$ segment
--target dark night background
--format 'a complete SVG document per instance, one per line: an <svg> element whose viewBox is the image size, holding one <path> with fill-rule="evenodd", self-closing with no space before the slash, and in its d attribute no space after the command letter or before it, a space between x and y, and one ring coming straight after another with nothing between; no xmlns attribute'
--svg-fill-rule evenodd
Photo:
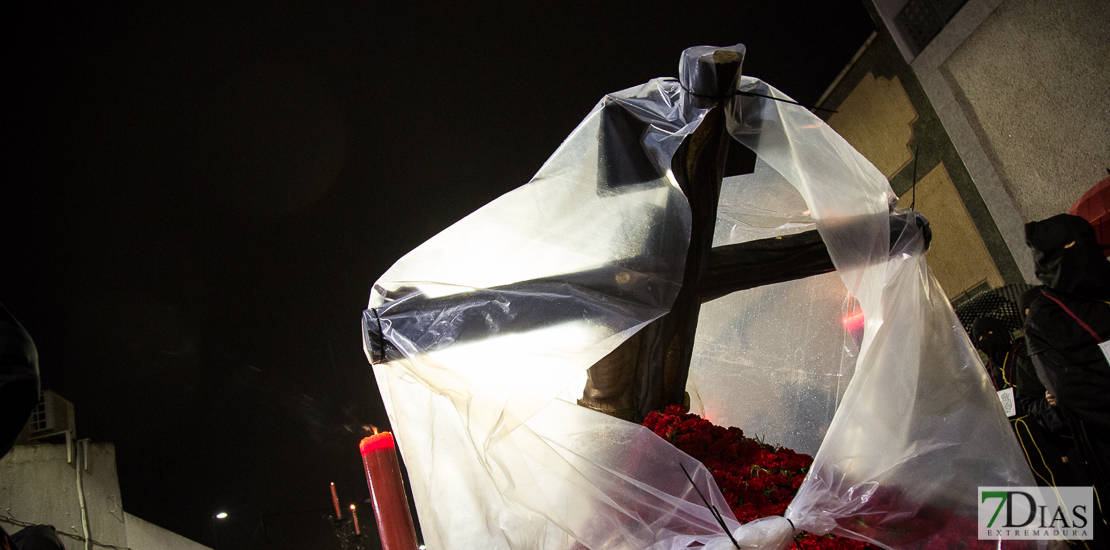
<svg viewBox="0 0 1110 550"><path fill-rule="evenodd" d="M640 3L523 3L478 6L360 2L229 2L210 5L192 2L25 3L4 8L4 148L0 213L0 299L33 335L40 353L43 385L75 403L79 436L115 443L125 511L211 546L210 516L219 509L231 514L219 528L220 548L250 548L260 514L277 514L266 521L272 549L339 547L323 515L330 507L328 481L336 481L344 506L368 497L356 446L367 425L389 425L360 343L359 321L373 283L397 258L458 219L527 180L604 94L677 73L679 54L687 46L747 44L744 73L763 78L805 104L815 102L875 27L860 1ZM364 506L363 525L373 522Z"/></svg>

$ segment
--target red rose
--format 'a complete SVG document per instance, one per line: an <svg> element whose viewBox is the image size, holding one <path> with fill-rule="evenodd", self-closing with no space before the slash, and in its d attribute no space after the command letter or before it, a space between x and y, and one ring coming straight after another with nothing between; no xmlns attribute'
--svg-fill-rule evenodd
<svg viewBox="0 0 1110 550"><path fill-rule="evenodd" d="M804 479L804 472L812 463L812 457L786 448L775 448L746 437L741 429L734 427L725 428L717 426L679 406L672 405L659 412L652 412L645 418L643 425L701 462L712 474L726 501L739 521L745 523L764 517L783 514ZM864 542L829 536L819 537L805 532L797 538L804 550L823 549L835 550L872 548Z"/></svg>

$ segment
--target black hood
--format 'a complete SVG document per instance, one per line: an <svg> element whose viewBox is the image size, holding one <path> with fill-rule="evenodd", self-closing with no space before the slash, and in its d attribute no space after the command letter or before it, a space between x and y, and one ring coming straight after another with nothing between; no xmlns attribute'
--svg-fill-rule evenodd
<svg viewBox="0 0 1110 550"><path fill-rule="evenodd" d="M1019 315L1024 325L1030 309L1035 299L1042 295L1043 286L1035 286L1023 292L1018 301Z"/></svg>
<svg viewBox="0 0 1110 550"><path fill-rule="evenodd" d="M1036 276L1050 289L1073 295L1110 301L1110 264L1103 255L1092 228L1086 220L1080 217L1067 214L1060 214L1039 222L1032 222L1025 225L1026 242L1033 252Z"/></svg>
<svg viewBox="0 0 1110 550"><path fill-rule="evenodd" d="M36 347L25 329L4 306L0 303L0 458L6 454L27 422L32 410L37 403L39 395L38 356Z"/></svg>
<svg viewBox="0 0 1110 550"><path fill-rule="evenodd" d="M1012 341L1010 330L1006 324L1000 320L992 317L981 317L973 322L972 329L972 340L975 347L987 354L993 362L1000 363L1010 348Z"/></svg>

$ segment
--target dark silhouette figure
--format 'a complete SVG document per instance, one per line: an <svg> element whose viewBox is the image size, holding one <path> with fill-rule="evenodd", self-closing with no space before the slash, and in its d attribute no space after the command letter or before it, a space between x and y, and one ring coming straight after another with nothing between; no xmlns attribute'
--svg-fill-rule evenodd
<svg viewBox="0 0 1110 550"><path fill-rule="evenodd" d="M1026 224L1026 241L1033 251L1037 277L1045 284L1039 296L1035 295L1029 305L1025 326L1028 350L1039 377L1047 391L1046 398L1069 424L1095 490L1095 546L1106 547L1108 534L1105 521L1105 500L1110 493L1110 405L1110 364L1099 344L1110 339L1110 265L1103 255L1090 224L1081 217L1061 214L1040 222Z"/></svg>

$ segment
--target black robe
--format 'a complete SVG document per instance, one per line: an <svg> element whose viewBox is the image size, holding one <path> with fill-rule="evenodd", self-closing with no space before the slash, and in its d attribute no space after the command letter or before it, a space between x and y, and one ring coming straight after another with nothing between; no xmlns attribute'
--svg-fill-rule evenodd
<svg viewBox="0 0 1110 550"><path fill-rule="evenodd" d="M1086 464L1087 473L1096 491L1096 510L1101 505L1101 513L1096 513L1096 546L1106 547L1110 531L1106 530L1105 515L1110 509L1110 363L1097 344L1110 338L1110 264L1103 255L1089 224L1079 217L1062 214L1043 221L1026 224L1026 240L1033 252L1037 276L1047 286L1030 302L1025 324L1025 332L1029 354L1044 386L1056 399L1058 409L1069 424Z"/></svg>
<svg viewBox="0 0 1110 550"><path fill-rule="evenodd" d="M1071 296L1046 288L1045 295L1033 301L1026 323L1026 335L1029 354L1046 389L1056 398L1058 405L1073 418L1084 422L1088 428L1110 435L1110 368L1094 337L1084 329L1063 308L1069 309L1100 336L1106 334L1110 338L1110 303ZM1052 300L1047 296L1057 299L1064 307Z"/></svg>

